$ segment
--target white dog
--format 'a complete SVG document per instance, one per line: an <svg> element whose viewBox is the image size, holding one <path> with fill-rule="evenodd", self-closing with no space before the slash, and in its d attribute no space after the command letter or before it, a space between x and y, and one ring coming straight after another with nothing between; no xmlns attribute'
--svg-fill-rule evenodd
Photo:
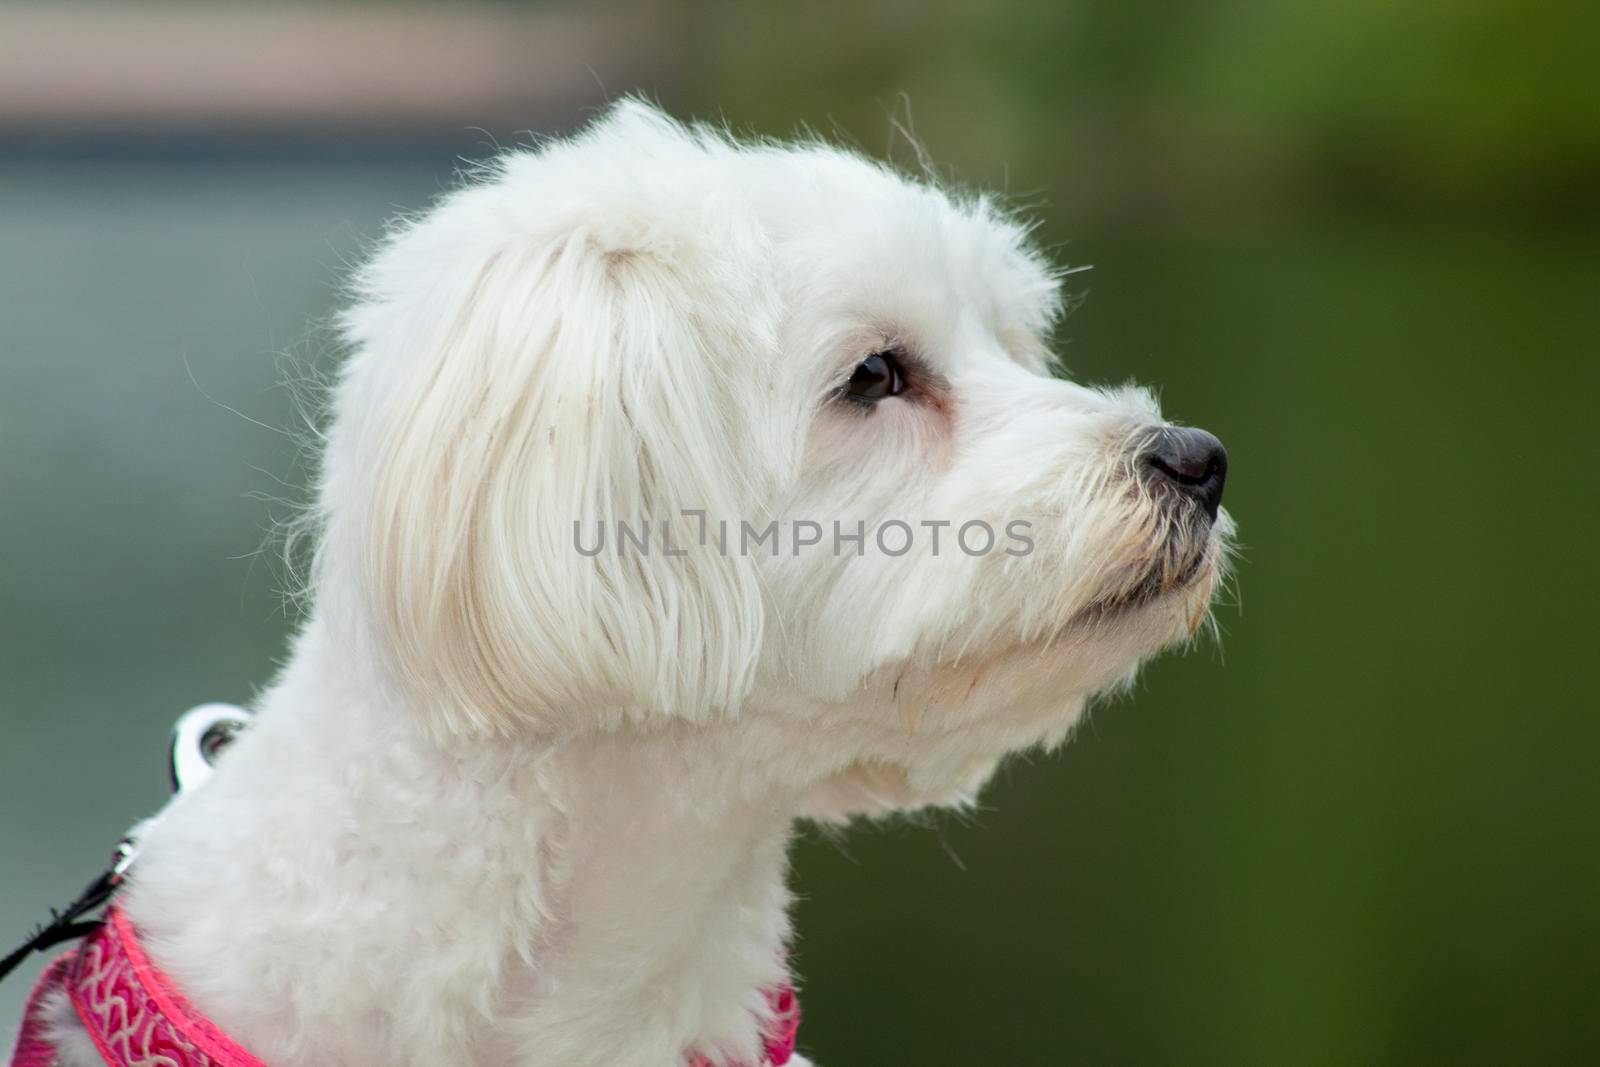
<svg viewBox="0 0 1600 1067"><path fill-rule="evenodd" d="M1007 752L1063 740L1091 695L1128 680L1140 660L1201 627L1227 551L1231 523L1218 509L1226 458L1212 436L1165 426L1146 392L1090 389L1049 376L1046 337L1058 313L1058 275L989 200L958 198L823 145L742 144L629 101L575 137L503 156L490 172L391 235L358 278L321 473L311 611L284 673L257 703L258 723L223 759L214 780L151 831L121 906L152 960L200 1013L267 1065L754 1065L772 1061L773 996L786 983L785 849L796 817L825 820L969 802ZM52 1000L55 1044L66 1067L102 1064L64 997Z"/></svg>

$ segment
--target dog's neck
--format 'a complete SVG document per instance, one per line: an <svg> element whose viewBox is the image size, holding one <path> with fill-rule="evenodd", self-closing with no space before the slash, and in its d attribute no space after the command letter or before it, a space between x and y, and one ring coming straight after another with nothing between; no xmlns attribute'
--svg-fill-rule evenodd
<svg viewBox="0 0 1600 1067"><path fill-rule="evenodd" d="M281 680L261 701L259 722L222 764L215 779L150 833L126 907L156 958L203 1011L268 1063L433 1062L548 1064L661 1063L661 1049L688 1048L758 1062L762 989L782 981L786 934L785 846L800 796L731 773L744 742L735 724L590 733L555 741L438 743L415 711L373 699L371 677L314 621Z"/></svg>
<svg viewBox="0 0 1600 1067"><path fill-rule="evenodd" d="M563 1015L584 1004L628 1003L628 1024L663 1035L681 1028L680 1013L710 1013L715 1034L748 1037L750 1021L762 1007L761 991L783 981L788 899L783 877L789 829L800 799L771 791L752 796L734 775L738 732L732 727L672 728L649 734L630 731L572 739L551 752L545 768L550 796L561 798L563 826L551 839L544 875L552 920L542 929L526 1001L531 1011L517 1024L534 1043L566 1028ZM581 1062L577 1047L550 1062ZM740 1057L746 1064L760 1061L753 1048ZM656 1043L654 1063L672 1044Z"/></svg>

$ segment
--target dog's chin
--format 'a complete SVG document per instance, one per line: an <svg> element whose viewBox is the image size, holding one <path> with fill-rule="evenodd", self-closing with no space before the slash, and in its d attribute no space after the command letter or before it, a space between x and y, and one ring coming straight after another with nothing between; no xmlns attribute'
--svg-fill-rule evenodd
<svg viewBox="0 0 1600 1067"><path fill-rule="evenodd" d="M863 684L860 698L830 709L852 708L851 725L871 740L868 752L818 786L808 803L808 815L826 822L926 807L969 805L1004 754L1036 745L1052 747L1066 739L1090 699L1129 684L1141 662L1165 648L1189 639L1204 625L1226 556L1226 530L1208 535L1176 568L1150 569L1128 578L1049 633L1002 638L986 649L969 648L957 659L901 660L875 671ZM864 722L852 712L865 708Z"/></svg>
<svg viewBox="0 0 1600 1067"><path fill-rule="evenodd" d="M1188 636L1198 628L1205 617L1222 568L1224 533L1209 528L1203 538L1173 538L1139 569L1121 573L1110 584L1107 591L1076 612L1066 629L1081 631L1164 615L1176 614L1183 624L1174 637Z"/></svg>
<svg viewBox="0 0 1600 1067"><path fill-rule="evenodd" d="M1096 600L1079 612L1074 622L1104 621L1131 614L1153 606L1166 599L1180 597L1190 592L1213 574L1215 567L1204 555L1198 555L1185 563L1174 573L1159 571L1147 572L1114 593Z"/></svg>

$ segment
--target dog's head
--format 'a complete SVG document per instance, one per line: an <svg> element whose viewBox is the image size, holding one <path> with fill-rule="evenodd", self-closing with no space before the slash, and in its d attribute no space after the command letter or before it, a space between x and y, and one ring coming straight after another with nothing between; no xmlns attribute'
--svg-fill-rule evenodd
<svg viewBox="0 0 1600 1067"><path fill-rule="evenodd" d="M1050 376L1046 337L1059 311L1058 278L1017 225L983 198L960 200L833 147L735 143L710 129L684 127L637 103L621 103L581 135L503 157L483 177L390 237L360 277L323 473L319 584L345 586L348 619L373 645L398 696L450 731L525 734L764 716L805 729L820 815L960 798L1006 750L1064 736L1088 695L1126 679L1142 658L1201 626L1224 561L1230 522L1217 508L1225 460L1214 438L1165 426L1146 392L1091 389Z"/></svg>

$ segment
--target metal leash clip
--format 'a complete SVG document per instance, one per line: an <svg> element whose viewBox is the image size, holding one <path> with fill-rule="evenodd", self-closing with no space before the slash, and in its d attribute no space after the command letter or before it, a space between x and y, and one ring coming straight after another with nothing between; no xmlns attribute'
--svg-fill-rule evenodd
<svg viewBox="0 0 1600 1067"><path fill-rule="evenodd" d="M213 777L216 759L253 722L253 714L242 707L221 703L209 703L194 707L180 716L173 729L169 753L169 773L173 796L156 814L140 822L125 835L116 849L112 871L113 884L120 884L138 854L138 838L164 816L175 804L196 791Z"/></svg>
<svg viewBox="0 0 1600 1067"><path fill-rule="evenodd" d="M220 703L208 703L189 710L178 719L173 731L169 767L173 790L179 794L192 792L207 782L213 774L216 759L253 720L253 714L242 707Z"/></svg>
<svg viewBox="0 0 1600 1067"><path fill-rule="evenodd" d="M79 920L105 903L123 882L138 856L140 838L178 803L192 795L213 776L216 759L253 722L253 713L235 705L212 703L194 707L179 717L173 731L169 755L169 772L174 794L156 814L134 825L117 845L110 868L95 879L73 903L60 912L52 910L52 922L38 928L23 945L0 960L0 979L12 971L28 955L74 937L81 937L99 925L99 920Z"/></svg>

